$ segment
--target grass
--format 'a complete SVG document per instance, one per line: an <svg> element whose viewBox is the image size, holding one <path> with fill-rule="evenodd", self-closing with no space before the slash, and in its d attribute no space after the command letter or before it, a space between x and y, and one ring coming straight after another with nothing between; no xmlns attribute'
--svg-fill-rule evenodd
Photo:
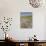
<svg viewBox="0 0 46 46"><path fill-rule="evenodd" d="M20 19L21 24L21 28L32 28L32 16L21 16Z"/></svg>
<svg viewBox="0 0 46 46"><path fill-rule="evenodd" d="M28 19L32 20L32 16L21 16L21 18Z"/></svg>

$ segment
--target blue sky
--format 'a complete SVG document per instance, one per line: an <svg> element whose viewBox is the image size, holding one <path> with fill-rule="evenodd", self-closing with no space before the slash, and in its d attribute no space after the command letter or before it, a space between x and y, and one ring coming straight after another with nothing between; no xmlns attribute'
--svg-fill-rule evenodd
<svg viewBox="0 0 46 46"><path fill-rule="evenodd" d="M20 12L20 15L23 16L32 16L32 12Z"/></svg>

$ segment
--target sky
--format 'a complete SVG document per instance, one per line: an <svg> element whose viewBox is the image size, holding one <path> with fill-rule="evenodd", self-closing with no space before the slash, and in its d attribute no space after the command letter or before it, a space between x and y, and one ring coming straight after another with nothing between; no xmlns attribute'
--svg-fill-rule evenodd
<svg viewBox="0 0 46 46"><path fill-rule="evenodd" d="M32 16L32 12L21 12L21 14L20 12L21 16Z"/></svg>

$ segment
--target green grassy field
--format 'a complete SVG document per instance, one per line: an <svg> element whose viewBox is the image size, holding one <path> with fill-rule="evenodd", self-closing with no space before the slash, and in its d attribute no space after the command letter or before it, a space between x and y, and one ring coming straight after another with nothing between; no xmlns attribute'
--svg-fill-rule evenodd
<svg viewBox="0 0 46 46"><path fill-rule="evenodd" d="M21 16L21 18L28 19L32 19L32 16Z"/></svg>
<svg viewBox="0 0 46 46"><path fill-rule="evenodd" d="M32 16L21 16L20 19L21 24L21 28L32 28Z"/></svg>

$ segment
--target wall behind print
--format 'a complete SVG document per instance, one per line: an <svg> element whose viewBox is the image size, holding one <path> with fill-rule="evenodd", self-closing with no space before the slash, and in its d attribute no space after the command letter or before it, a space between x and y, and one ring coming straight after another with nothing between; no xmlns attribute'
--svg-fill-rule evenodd
<svg viewBox="0 0 46 46"><path fill-rule="evenodd" d="M38 39L40 40L44 40L44 28L45 30L44 26L45 28L44 24L45 26L45 21L44 20L45 14L44 14L46 11L46 9L44 8L40 8L36 9L38 8L35 9L31 7L28 0L0 0L0 17L7 16L5 17L9 16L7 17L13 17L12 27L11 28L9 32L8 30L8 33L13 35L10 37L14 36L12 37L15 38L18 40L26 40L30 37L31 37L35 34L36 34ZM31 29L20 29L20 14L21 10L23 13L24 11L27 12L25 11L32 12L33 12L33 28ZM2 36L0 36L0 39L2 39ZM2 30L0 34L2 35Z"/></svg>

